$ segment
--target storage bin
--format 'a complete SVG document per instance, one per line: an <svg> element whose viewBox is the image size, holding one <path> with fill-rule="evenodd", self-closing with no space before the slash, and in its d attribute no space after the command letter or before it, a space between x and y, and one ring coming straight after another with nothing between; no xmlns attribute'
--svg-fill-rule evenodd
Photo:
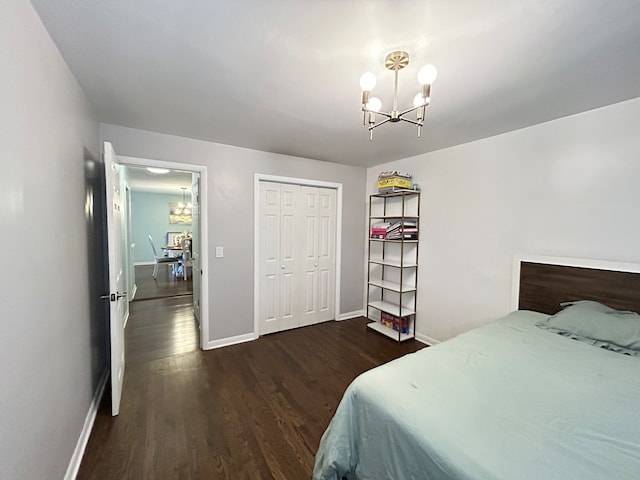
<svg viewBox="0 0 640 480"><path fill-rule="evenodd" d="M385 191L387 190L392 191L399 188L402 189L412 189L413 185L412 179L410 178L395 176L391 177L383 178L377 181L377 186L379 191Z"/></svg>

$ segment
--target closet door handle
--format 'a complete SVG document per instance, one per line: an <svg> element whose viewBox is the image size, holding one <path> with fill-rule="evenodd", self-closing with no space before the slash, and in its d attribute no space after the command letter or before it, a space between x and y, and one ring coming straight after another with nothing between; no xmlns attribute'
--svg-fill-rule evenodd
<svg viewBox="0 0 640 480"><path fill-rule="evenodd" d="M283 271L285 269L285 265L282 265L281 268Z"/></svg>

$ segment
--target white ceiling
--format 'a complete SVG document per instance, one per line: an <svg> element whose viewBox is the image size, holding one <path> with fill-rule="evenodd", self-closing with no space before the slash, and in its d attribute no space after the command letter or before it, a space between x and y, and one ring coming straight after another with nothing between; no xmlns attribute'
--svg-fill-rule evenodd
<svg viewBox="0 0 640 480"><path fill-rule="evenodd" d="M367 166L459 144L640 96L640 3L636 0L437 0L317 0L31 0L96 111L101 122L328 161ZM375 130L373 143L363 125L358 82L361 74L369 69L379 77L374 93L383 100L383 110L391 104L392 73L383 68L384 55L399 48L410 52L411 64L400 73L399 106L409 106L417 90L416 72L422 64L433 63L439 69L422 139L416 139L415 128L405 123L383 125Z"/></svg>
<svg viewBox="0 0 640 480"><path fill-rule="evenodd" d="M151 173L144 167L140 167L125 165L127 172L127 182L132 191L152 193L166 193L180 195L184 192L181 188L185 187L185 193L190 196L191 195L192 173L178 170L172 170L165 174L155 174Z"/></svg>

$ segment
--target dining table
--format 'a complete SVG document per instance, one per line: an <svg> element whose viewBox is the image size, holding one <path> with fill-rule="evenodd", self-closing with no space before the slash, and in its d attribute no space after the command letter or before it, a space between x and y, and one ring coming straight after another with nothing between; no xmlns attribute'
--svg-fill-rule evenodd
<svg viewBox="0 0 640 480"><path fill-rule="evenodd" d="M161 247L166 257L176 258L178 257L182 257L184 250L181 245L169 245ZM183 275L183 267L182 263L178 264L172 264L172 272L174 276L178 276Z"/></svg>

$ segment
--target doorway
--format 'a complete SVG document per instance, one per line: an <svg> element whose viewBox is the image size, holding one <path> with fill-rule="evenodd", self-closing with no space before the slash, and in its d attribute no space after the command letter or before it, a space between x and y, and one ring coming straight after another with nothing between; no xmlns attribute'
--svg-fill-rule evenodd
<svg viewBox="0 0 640 480"><path fill-rule="evenodd" d="M167 330L177 331L175 322L179 320L183 331L189 331L189 324L184 325L185 317L190 315L197 331L197 346L203 350L208 342L208 293L207 266L208 252L200 246L207 246L207 172L205 166L162 161L133 157L120 156L121 163L129 170L150 168L160 171L180 172L183 176L179 183L180 193L171 199L164 198L155 211L160 225L155 231L145 232L152 226L141 228L137 239L131 235L125 246L131 251L130 291L135 292L132 313L150 312L152 307L180 311L179 318L168 319ZM175 262L158 263L156 278L152 276L155 261L151 245L153 242L158 257L179 256ZM188 346L172 345L162 350L182 354ZM166 183L161 174L156 174L151 183ZM181 212L170 211L170 204L180 204ZM133 199L129 206L136 203L136 188L131 188ZM129 207L127 212L128 219L136 220ZM173 216L182 217L181 221L171 223ZM144 261L133 261L137 252ZM191 217L188 222L184 220L185 215ZM139 328L140 332L144 332L146 328ZM137 302L145 297L145 302Z"/></svg>
<svg viewBox="0 0 640 480"><path fill-rule="evenodd" d="M129 190L128 214L129 218L128 227L125 232L125 251L128 255L131 278L130 291L134 292L132 298L134 302L153 299L193 295L193 279L199 275L193 275L193 258L200 243L196 241L199 234L199 219L196 201L198 189L191 186L199 184L199 173L190 171L140 167L141 166L123 165L124 178Z"/></svg>

